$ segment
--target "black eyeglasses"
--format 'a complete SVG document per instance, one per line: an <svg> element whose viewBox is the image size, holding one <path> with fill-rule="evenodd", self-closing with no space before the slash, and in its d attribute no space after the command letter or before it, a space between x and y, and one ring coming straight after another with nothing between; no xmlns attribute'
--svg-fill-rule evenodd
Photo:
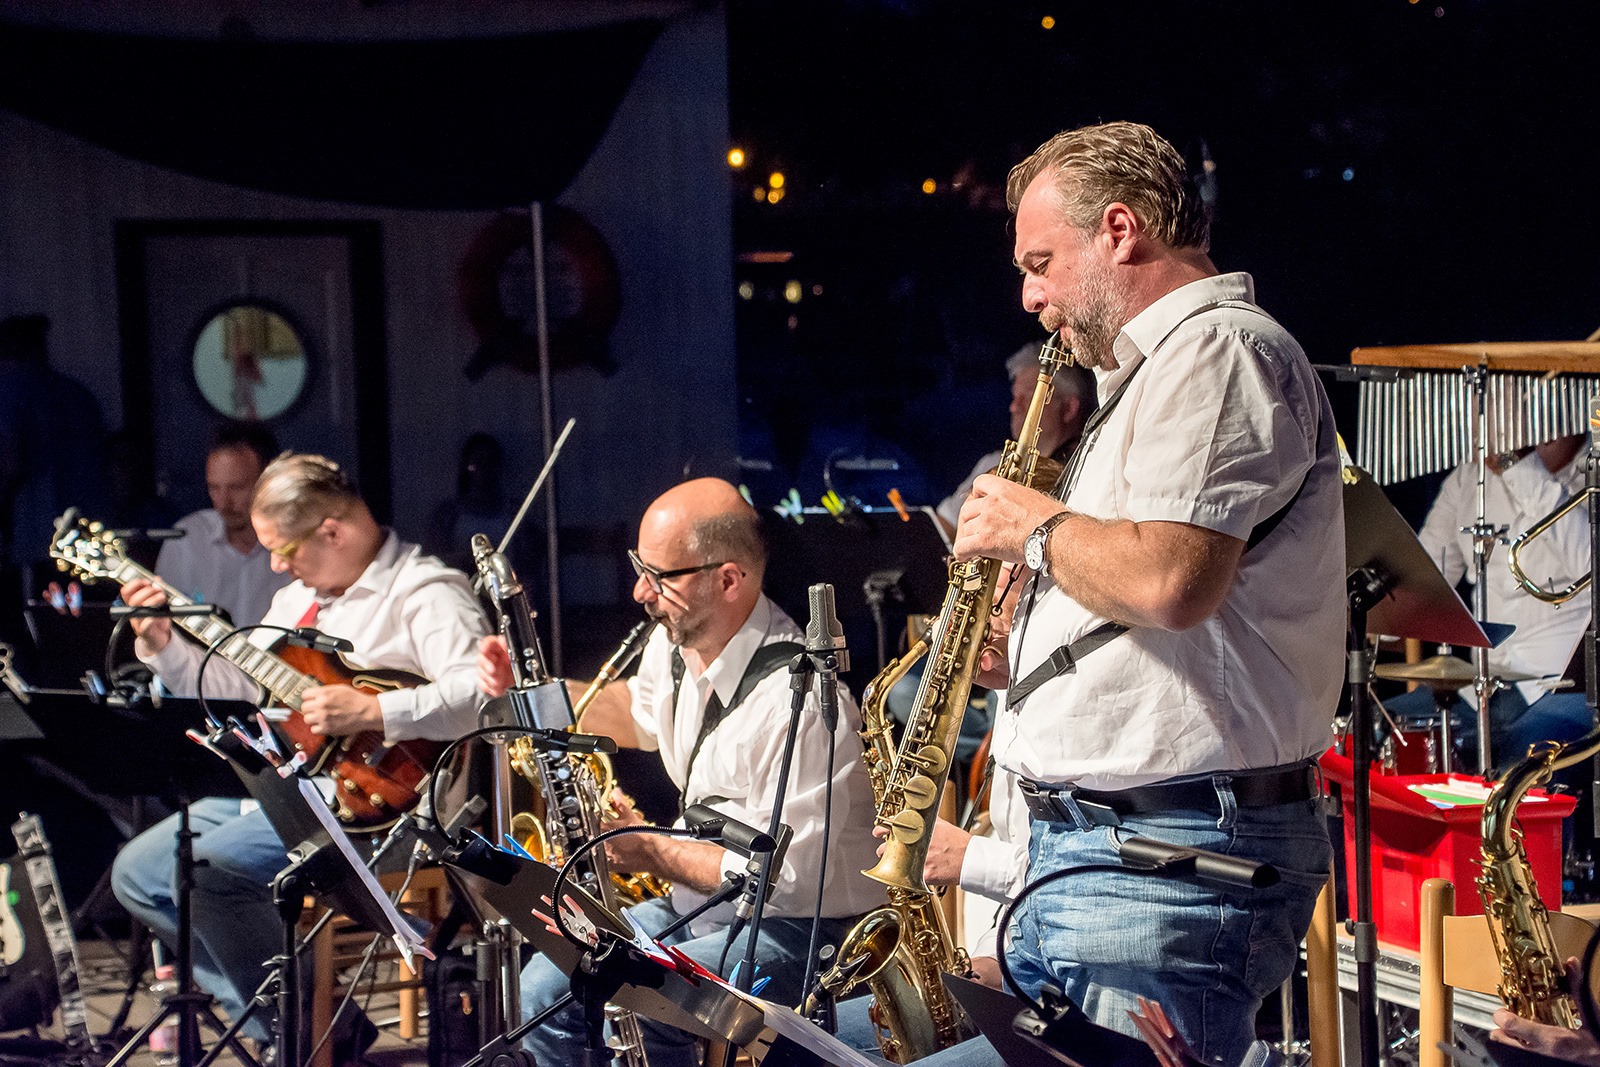
<svg viewBox="0 0 1600 1067"><path fill-rule="evenodd" d="M668 580L720 567L727 561L709 563L663 571L643 562L634 549L628 549L626 554L637 576L645 578L652 591L658 595L663 592L663 583Z"/></svg>

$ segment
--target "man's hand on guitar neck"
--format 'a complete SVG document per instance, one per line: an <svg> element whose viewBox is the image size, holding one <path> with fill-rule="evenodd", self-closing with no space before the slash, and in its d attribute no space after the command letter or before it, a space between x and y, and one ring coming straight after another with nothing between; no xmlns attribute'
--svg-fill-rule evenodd
<svg viewBox="0 0 1600 1067"><path fill-rule="evenodd" d="M378 699L375 694L366 693L347 685L332 685L310 688L303 694L300 710L302 719L313 733L321 735L346 736L367 731L384 732L384 722Z"/></svg>
<svg viewBox="0 0 1600 1067"><path fill-rule="evenodd" d="M169 618L141 618L130 615L129 622L136 635L136 653L143 658L153 657L160 654L172 639L172 624ZM132 607L161 607L167 604L166 593L146 578L135 578L121 587L120 595L124 603Z"/></svg>

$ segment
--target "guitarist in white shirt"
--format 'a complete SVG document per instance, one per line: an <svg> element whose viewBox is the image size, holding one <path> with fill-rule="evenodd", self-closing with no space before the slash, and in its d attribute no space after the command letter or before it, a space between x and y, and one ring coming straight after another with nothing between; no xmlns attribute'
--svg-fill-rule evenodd
<svg viewBox="0 0 1600 1067"><path fill-rule="evenodd" d="M341 736L380 731L385 741L455 738L476 725L476 646L488 628L466 578L380 526L339 466L320 456L287 453L264 469L251 505L251 522L275 569L297 579L277 593L263 623L288 628L307 625L354 644L352 660L364 667L400 669L431 679L426 684L374 694L343 684L320 685L303 692L298 717L314 735ZM263 977L263 964L278 952L281 936L268 885L285 863L285 848L259 810L242 814L239 801L209 798L190 805L198 867L192 899L195 978L232 1017L242 1010ZM119 900L169 944L176 938L175 836L176 815L143 833L122 850L113 867L113 888ZM169 618L136 619L137 652L178 695L194 693L203 650L194 642L176 639ZM257 683L219 656L205 669L207 697L258 699ZM338 1062L356 1060L375 1034L364 1019L335 1037ZM121 597L132 606L160 606L167 593L143 577L124 584ZM245 1030L265 1042L269 1031L258 1015ZM270 644L279 633L261 629L261 645Z"/></svg>

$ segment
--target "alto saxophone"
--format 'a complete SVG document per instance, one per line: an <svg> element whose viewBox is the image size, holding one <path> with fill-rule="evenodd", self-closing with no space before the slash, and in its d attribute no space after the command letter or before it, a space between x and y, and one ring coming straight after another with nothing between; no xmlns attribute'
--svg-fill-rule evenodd
<svg viewBox="0 0 1600 1067"><path fill-rule="evenodd" d="M1554 772L1600 752L1600 729L1569 743L1545 741L1530 745L1527 756L1500 775L1484 805L1481 824L1481 873L1476 882L1502 976L1496 993L1518 1016L1539 1022L1573 1028L1579 1027L1579 1013L1567 989L1563 959L1550 931L1548 913L1540 897L1514 817L1516 807L1530 789L1548 782Z"/></svg>
<svg viewBox="0 0 1600 1067"><path fill-rule="evenodd" d="M884 1057L905 1064L966 1039L971 1027L943 984L942 973L970 974L968 955L953 943L940 908L925 881L924 868L939 801L948 776L980 653L987 636L1001 565L997 560L982 558L952 564L943 609L928 637L880 673L864 691L862 703L865 758L874 792L877 824L888 830L879 863L862 873L888 886L889 904L868 914L840 942L836 964L818 983L835 998L864 980L875 994L874 1016ZM995 474L1012 481L1032 485L1040 459L1037 445L1041 418L1052 392L1053 375L1069 358L1055 334L1040 352L1040 374L1017 441L1007 443ZM927 662L911 713L897 748L884 706L889 691L926 651Z"/></svg>

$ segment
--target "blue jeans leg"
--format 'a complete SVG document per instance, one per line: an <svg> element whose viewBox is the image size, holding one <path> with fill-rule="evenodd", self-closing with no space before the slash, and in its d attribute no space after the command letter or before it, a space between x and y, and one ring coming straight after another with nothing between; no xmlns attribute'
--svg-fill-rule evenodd
<svg viewBox="0 0 1600 1067"><path fill-rule="evenodd" d="M881 1051L876 1038L876 1029L867 1014L873 997L869 994L841 1001L837 1006L837 1038L849 1047L881 1061ZM1003 1061L988 1040L980 1036L916 1060L917 1064L929 1067L1002 1067Z"/></svg>
<svg viewBox="0 0 1600 1067"><path fill-rule="evenodd" d="M197 868L191 906L193 923L192 957L198 986L217 997L226 1014L237 1019L263 976L263 964L279 951L282 926L270 898L270 881L286 864L285 849L260 811L240 816L238 799L208 798L190 804L190 820L196 860L206 864ZM126 844L113 863L112 884L117 899L169 946L176 947L177 932L176 841L180 817L174 814ZM246 1035L262 1040L270 1038L267 1021L258 1013L246 1027Z"/></svg>
<svg viewBox="0 0 1600 1067"><path fill-rule="evenodd" d="M798 1002L811 926L810 921L769 917L763 920L756 955L759 974L770 979L761 996L789 1006ZM541 1064L577 1062L585 1046L586 1035L581 1011L572 1004L525 1038L525 1044ZM640 1022L651 1067L692 1067L700 1060L695 1036L641 1017ZM521 984L523 1017L528 1020L548 1007L570 990L570 978L542 956L535 956L523 971ZM665 940L713 972L723 957L725 929L703 937L689 939L682 930ZM667 900L658 898L633 907L628 914L638 928L653 936L677 918ZM822 943L836 944L849 925L847 920L823 920ZM742 955L743 934L727 952L728 969Z"/></svg>
<svg viewBox="0 0 1600 1067"><path fill-rule="evenodd" d="M1221 889L1188 880L1162 879L1119 871L1062 878L1029 897L1008 935L1008 962L1023 991L1034 996L1046 981L1061 987L1097 1024L1138 1037L1127 1015L1140 995L1159 1001L1192 1048L1208 1063L1238 1064L1254 1037L1254 1018L1263 998L1291 975L1319 888L1326 882L1332 853L1318 804L1308 802L1241 810L1234 805L1231 787L1219 776L1217 787L1223 815L1198 811L1129 817L1120 828L1094 827L1080 830L1068 824L1034 821L1030 846L1030 879L1064 868L1120 863L1115 842L1132 834L1274 864L1283 876L1279 884L1264 890Z"/></svg>

